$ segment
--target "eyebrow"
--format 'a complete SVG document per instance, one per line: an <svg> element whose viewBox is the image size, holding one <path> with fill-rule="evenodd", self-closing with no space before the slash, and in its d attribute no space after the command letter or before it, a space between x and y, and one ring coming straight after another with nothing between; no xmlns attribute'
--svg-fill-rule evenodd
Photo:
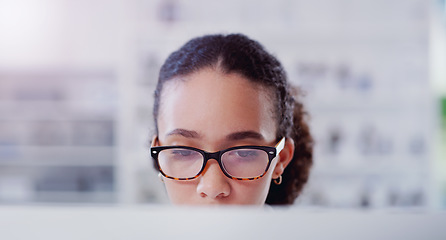
<svg viewBox="0 0 446 240"><path fill-rule="evenodd" d="M230 141L234 141L247 139L251 138L252 139L262 140L264 139L263 135L257 132L253 131L242 131L238 132L232 133L226 136L226 139ZM177 135L182 136L186 138L196 138L198 139L203 137L197 132L195 131L178 128L171 131L166 135L168 136Z"/></svg>
<svg viewBox="0 0 446 240"><path fill-rule="evenodd" d="M264 139L263 135L257 132L253 131L240 131L242 132L237 132L229 134L226 138L227 138L227 140L235 141L236 140L241 140L250 138L259 140L263 140Z"/></svg>
<svg viewBox="0 0 446 240"><path fill-rule="evenodd" d="M184 129L178 128L171 131L166 135L168 136L175 135L179 135L188 138L201 138L201 136L198 132L190 130L188 130Z"/></svg>

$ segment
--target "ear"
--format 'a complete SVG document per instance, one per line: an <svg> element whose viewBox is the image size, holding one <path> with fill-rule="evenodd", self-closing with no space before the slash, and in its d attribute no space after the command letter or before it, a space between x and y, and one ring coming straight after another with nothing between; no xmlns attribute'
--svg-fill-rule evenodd
<svg viewBox="0 0 446 240"><path fill-rule="evenodd" d="M158 136L156 135L155 134L152 138L151 143L151 147L159 146Z"/></svg>
<svg viewBox="0 0 446 240"><path fill-rule="evenodd" d="M293 157L295 148L294 145L294 140L291 138L286 138L285 145L281 152L280 151L278 161L274 169L272 176L273 179L277 178L282 175L285 169L291 161Z"/></svg>

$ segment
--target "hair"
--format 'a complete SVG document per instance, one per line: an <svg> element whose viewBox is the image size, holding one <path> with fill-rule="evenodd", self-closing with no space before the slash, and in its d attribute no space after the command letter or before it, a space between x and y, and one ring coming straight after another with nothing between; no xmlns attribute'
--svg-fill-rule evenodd
<svg viewBox="0 0 446 240"><path fill-rule="evenodd" d="M307 122L307 115L302 104L297 98L300 93L297 88L291 87L287 80L286 72L279 61L265 50L261 44L241 34L231 34L229 35L208 35L192 39L168 57L160 69L158 81L154 95L153 113L156 133L158 133L158 126L157 121L160 105L162 91L164 83L177 77L194 73L204 68L213 67L221 70L225 73L238 73L254 83L264 87L273 93L273 105L277 128L276 136L279 141L283 136L294 139L295 150L292 159L282 174L283 179L280 185L271 183L266 203L272 205L283 205L292 204L302 190L309 177L309 173L312 163L313 142Z"/></svg>

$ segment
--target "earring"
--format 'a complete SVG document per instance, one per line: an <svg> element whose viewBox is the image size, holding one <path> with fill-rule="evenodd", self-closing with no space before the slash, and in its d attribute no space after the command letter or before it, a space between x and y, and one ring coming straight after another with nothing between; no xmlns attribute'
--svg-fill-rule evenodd
<svg viewBox="0 0 446 240"><path fill-rule="evenodd" d="M158 176L161 182L165 182L164 181L163 177L161 173L159 173Z"/></svg>
<svg viewBox="0 0 446 240"><path fill-rule="evenodd" d="M273 182L277 185L280 185L282 182L282 176L281 174L278 178L274 179L273 178Z"/></svg>

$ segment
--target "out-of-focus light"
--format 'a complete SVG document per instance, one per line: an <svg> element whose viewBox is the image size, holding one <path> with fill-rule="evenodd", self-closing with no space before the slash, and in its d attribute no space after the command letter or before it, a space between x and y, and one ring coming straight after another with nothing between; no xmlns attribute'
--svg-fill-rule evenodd
<svg viewBox="0 0 446 240"><path fill-rule="evenodd" d="M41 0L37 1L31 0L0 0L0 53L1 51L0 62L1 65L9 65L22 64L30 61L39 62L43 56L51 54L51 47L54 43L56 31L60 20L57 16L58 13L57 8L59 4L52 0Z"/></svg>

